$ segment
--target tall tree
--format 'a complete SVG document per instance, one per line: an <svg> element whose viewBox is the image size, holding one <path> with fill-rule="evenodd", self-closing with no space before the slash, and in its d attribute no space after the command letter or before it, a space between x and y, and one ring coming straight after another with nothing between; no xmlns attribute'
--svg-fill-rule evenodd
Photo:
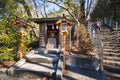
<svg viewBox="0 0 120 80"><path fill-rule="evenodd" d="M120 4L120 0L98 0L98 2L94 10L93 9L93 14L91 15L93 19L97 18L97 17L101 18L108 17L106 18L111 18L120 22L120 13L119 15L120 9L119 10Z"/></svg>
<svg viewBox="0 0 120 80"><path fill-rule="evenodd" d="M93 0L77 0L77 1L75 0L48 0L48 2L55 4L63 9L67 12L68 12L70 19L74 20L77 24L76 31L76 35L75 35L77 38L77 46L78 44L77 48L79 48L80 52L83 53L88 53L90 50L90 52L93 51L93 46L91 41L90 38L89 34L86 27L86 18L88 17L85 17L89 15L91 10L90 11L92 4ZM87 6L87 10L85 6L86 3L88 4ZM60 2L62 1L63 4L58 3Z"/></svg>
<svg viewBox="0 0 120 80"><path fill-rule="evenodd" d="M73 20L77 22L77 24L84 23L85 23L86 15L87 17L90 12L92 5L93 0L48 0L48 2L55 4L63 9L68 12L68 13L73 19ZM87 2L87 7L85 7L85 5ZM62 3L64 4L59 4Z"/></svg>
<svg viewBox="0 0 120 80"><path fill-rule="evenodd" d="M2 3L2 9L0 21L0 29L1 27L0 32L0 60L4 60L2 59L7 60L13 60L14 58L15 52L17 52L17 48L19 47L16 47L18 43L19 38L18 37L16 30L18 28L11 26L10 21L15 17L10 16L13 15L19 14L19 12L17 12L17 7L18 7L17 3L12 0L3 0Z"/></svg>
<svg viewBox="0 0 120 80"><path fill-rule="evenodd" d="M30 17L28 18L32 18L32 16L30 8L26 1L27 0L18 0L16 1L22 3L23 7L24 5L25 11L26 11L28 16Z"/></svg>
<svg viewBox="0 0 120 80"><path fill-rule="evenodd" d="M33 1L35 8L35 12L37 16L38 17L39 17L38 12L38 8L36 2L36 0L33 0Z"/></svg>
<svg viewBox="0 0 120 80"><path fill-rule="evenodd" d="M17 31L17 27L16 27L12 25L11 24L11 20L12 22L15 18L15 15L22 17L22 15L25 13L21 13L22 9L20 4L21 0L15 1L17 0L2 0L2 8L1 13L0 17L1 15L0 22L0 29L1 27L0 32L0 60L2 59L9 60L13 60L15 55L16 55L17 51L19 47L19 37ZM27 4L24 0L23 1L22 3L24 7L27 12L26 12L29 17L32 17L29 6ZM25 41L27 40L26 38Z"/></svg>

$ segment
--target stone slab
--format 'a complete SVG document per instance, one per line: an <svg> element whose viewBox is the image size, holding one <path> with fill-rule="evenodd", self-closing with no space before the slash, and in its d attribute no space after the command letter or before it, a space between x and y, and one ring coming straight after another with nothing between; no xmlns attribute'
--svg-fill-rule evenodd
<svg viewBox="0 0 120 80"><path fill-rule="evenodd" d="M72 67L68 66L67 69L66 69L68 73L63 75L63 80L106 80L106 75L102 72L85 69L82 69L74 67Z"/></svg>
<svg viewBox="0 0 120 80"><path fill-rule="evenodd" d="M25 57L28 62L39 63L46 63L50 64L57 63L59 58L60 57L52 55L46 54L34 54L30 55L26 55Z"/></svg>

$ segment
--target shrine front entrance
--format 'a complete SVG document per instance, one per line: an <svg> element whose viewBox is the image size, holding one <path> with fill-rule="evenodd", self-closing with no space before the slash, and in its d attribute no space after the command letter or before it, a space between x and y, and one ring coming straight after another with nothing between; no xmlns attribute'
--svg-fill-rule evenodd
<svg viewBox="0 0 120 80"><path fill-rule="evenodd" d="M58 27L54 24L48 24L47 27L47 43L46 47L49 48L58 48L59 42L59 31Z"/></svg>

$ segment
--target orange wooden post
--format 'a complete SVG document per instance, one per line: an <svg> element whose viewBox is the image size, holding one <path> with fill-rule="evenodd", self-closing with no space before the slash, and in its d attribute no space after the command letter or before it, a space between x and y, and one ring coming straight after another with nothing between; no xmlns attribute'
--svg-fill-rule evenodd
<svg viewBox="0 0 120 80"><path fill-rule="evenodd" d="M23 58L24 52L24 42L23 38L23 34L24 33L20 34L20 47L19 51L20 55L20 59Z"/></svg>
<svg viewBox="0 0 120 80"><path fill-rule="evenodd" d="M17 26L18 30L18 33L20 37L20 41L19 46L20 44L19 51L18 49L20 59L23 58L24 54L24 36L28 33L24 31L25 30L23 29L28 27L26 23L22 21L20 21L22 20L16 17L16 19L11 23L16 26Z"/></svg>
<svg viewBox="0 0 120 80"><path fill-rule="evenodd" d="M63 69L62 70L64 75L66 73L65 69L66 71L66 53L65 55L66 51L66 38L67 34L68 30L67 32L67 27L70 26L71 28L72 24L70 21L69 21L64 17L62 18L55 23L61 27L60 29L62 30L60 30L63 36L63 50L64 48L63 55Z"/></svg>
<svg viewBox="0 0 120 80"><path fill-rule="evenodd" d="M66 51L66 40L67 32L66 31L61 33L63 33L63 42L64 40L63 45L64 50L63 53L63 74L65 72L66 66L66 53L65 55Z"/></svg>
<svg viewBox="0 0 120 80"><path fill-rule="evenodd" d="M22 30L19 34L20 34L20 47L18 52L20 53L20 59L23 58L24 54L24 37L27 33L26 32Z"/></svg>

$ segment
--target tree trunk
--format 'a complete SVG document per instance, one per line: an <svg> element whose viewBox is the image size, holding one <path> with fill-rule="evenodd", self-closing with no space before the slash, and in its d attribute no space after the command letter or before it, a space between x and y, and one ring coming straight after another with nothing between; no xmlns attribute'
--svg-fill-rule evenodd
<svg viewBox="0 0 120 80"><path fill-rule="evenodd" d="M24 8L27 12L27 15L30 17L28 18L32 18L32 15L30 9L25 0L23 0L19 3L23 3L22 4Z"/></svg>
<svg viewBox="0 0 120 80"><path fill-rule="evenodd" d="M33 0L33 1L35 8L35 12L37 17L39 17L38 12L37 3L36 5L36 0Z"/></svg>

